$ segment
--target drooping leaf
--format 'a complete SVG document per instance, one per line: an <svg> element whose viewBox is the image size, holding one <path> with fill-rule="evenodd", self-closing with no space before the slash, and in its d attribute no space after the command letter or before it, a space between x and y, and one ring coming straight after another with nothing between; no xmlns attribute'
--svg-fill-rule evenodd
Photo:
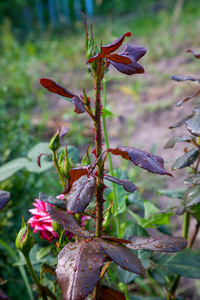
<svg viewBox="0 0 200 300"><path fill-rule="evenodd" d="M185 121L186 125L187 128L190 133L198 137L200 137L200 109L199 107L195 107L193 111L193 115L190 117L192 118L190 118ZM200 94L200 89L199 92Z"/></svg>
<svg viewBox="0 0 200 300"><path fill-rule="evenodd" d="M39 200L40 200L49 204L51 204L59 208L65 209L66 207L66 202L65 200L54 198L56 197L49 196L40 192L39 195Z"/></svg>
<svg viewBox="0 0 200 300"><path fill-rule="evenodd" d="M185 98L177 103L176 106L179 107L185 102L195 97L200 94L200 90L199 90L192 95Z"/></svg>
<svg viewBox="0 0 200 300"><path fill-rule="evenodd" d="M100 296L100 300L124 300L126 299L122 292L115 290L112 288L108 287L104 285L102 285L101 288Z"/></svg>
<svg viewBox="0 0 200 300"><path fill-rule="evenodd" d="M72 98L77 95L75 95L60 85L58 84L54 81L50 79L46 78L41 78L40 81L41 85L47 89L49 91L53 93L55 93L67 98Z"/></svg>
<svg viewBox="0 0 200 300"><path fill-rule="evenodd" d="M195 185L197 186L194 186L187 190L187 191L185 195L185 207L190 207L198 205L200 202L200 187L199 185Z"/></svg>
<svg viewBox="0 0 200 300"><path fill-rule="evenodd" d="M127 44L126 45L121 53L118 54L125 58L129 58L131 61L131 63L125 64L119 61L120 62L116 62L112 60L111 63L118 71L127 75L132 75L138 73L143 73L145 72L143 67L139 64L137 62L140 58L146 54L146 48L137 46L134 46Z"/></svg>
<svg viewBox="0 0 200 300"><path fill-rule="evenodd" d="M24 157L20 158L18 158L10 161L6 163L0 167L0 181L3 181L10 177L20 170L24 168L28 162L28 159Z"/></svg>
<svg viewBox="0 0 200 300"><path fill-rule="evenodd" d="M133 249L137 250L142 249L149 251L169 252L173 252L182 251L187 245L187 240L181 237L161 236L141 237L134 236L130 236L129 239L132 243L133 244L127 244L127 247Z"/></svg>
<svg viewBox="0 0 200 300"><path fill-rule="evenodd" d="M197 53L190 49L185 52L191 52L198 60L200 58L200 54Z"/></svg>
<svg viewBox="0 0 200 300"><path fill-rule="evenodd" d="M78 114L84 113L86 110L84 106L84 102L77 96L74 96L72 100L72 103L74 103L75 107L74 113L75 112Z"/></svg>
<svg viewBox="0 0 200 300"><path fill-rule="evenodd" d="M59 127L59 141L61 141L67 133L69 130L66 126L61 126L63 127Z"/></svg>
<svg viewBox="0 0 200 300"><path fill-rule="evenodd" d="M131 62L130 58L128 57L122 56L124 55L114 54L109 54L111 55L107 55L107 60L108 58L111 62L111 63L113 62L119 64L117 63L124 64L130 64Z"/></svg>
<svg viewBox="0 0 200 300"><path fill-rule="evenodd" d="M200 83L200 78L193 77L189 76L177 76L173 75L172 77L171 75L171 79L175 81L182 82L187 80L194 81L199 81Z"/></svg>
<svg viewBox="0 0 200 300"><path fill-rule="evenodd" d="M172 129L180 127L185 124L186 121L192 117L192 115L191 115L187 117L182 119L182 120L179 121L175 124L170 126L169 129Z"/></svg>
<svg viewBox="0 0 200 300"><path fill-rule="evenodd" d="M176 161L172 167L173 170L178 169L180 169L191 165L197 160L199 153L199 149L196 147L190 150L182 156L176 160Z"/></svg>
<svg viewBox="0 0 200 300"><path fill-rule="evenodd" d="M73 183L72 187L67 195L67 210L74 214L83 212L90 202L93 196L95 188L95 181L93 176L88 177L87 175L82 175L78 180Z"/></svg>
<svg viewBox="0 0 200 300"><path fill-rule="evenodd" d="M99 242L102 247L103 252L107 254L114 262L122 268L130 272L136 273L137 274L144 275L145 271L145 270L137 256L129 249L121 244L103 239L99 239Z"/></svg>
<svg viewBox="0 0 200 300"><path fill-rule="evenodd" d="M97 241L86 240L78 243L68 243L59 254L58 259L58 263L56 269L56 273L57 281L62 291L63 300L78 300L85 299L88 294L93 290L99 278L102 266L103 266L103 256L102 252L101 247Z"/></svg>
<svg viewBox="0 0 200 300"><path fill-rule="evenodd" d="M126 191L131 193L135 191L136 191L137 187L131 182L127 180L121 180L115 177L108 175L104 175L104 177L105 179L115 183L123 186L123 187Z"/></svg>
<svg viewBox="0 0 200 300"><path fill-rule="evenodd" d="M167 267L172 271L180 275L181 276L189 278L196 278L200 279L200 256L198 252L196 253L191 249L185 249L185 250L170 257L166 263Z"/></svg>
<svg viewBox="0 0 200 300"><path fill-rule="evenodd" d="M10 199L11 194L10 193L6 191L0 190L0 210L5 207L8 203Z"/></svg>
<svg viewBox="0 0 200 300"><path fill-rule="evenodd" d="M70 214L65 211L61 211L53 207L54 206L47 206L47 211L50 216L52 220L60 225L66 230L76 235L86 237L91 237L91 234L77 223L78 222L74 219L73 215Z"/></svg>
<svg viewBox="0 0 200 300"><path fill-rule="evenodd" d="M123 158L131 161L136 165L141 168L143 168L151 172L156 173L162 175L168 175L174 177L169 172L164 169L164 163L162 158L144 151L131 147L121 146L123 147L114 148L110 149L110 152L115 155L121 155Z"/></svg>
<svg viewBox="0 0 200 300"><path fill-rule="evenodd" d="M183 135L185 136L181 136L175 137L170 139L164 147L165 148L173 148L176 143L179 142L192 142L190 141L195 140L195 137L187 135Z"/></svg>

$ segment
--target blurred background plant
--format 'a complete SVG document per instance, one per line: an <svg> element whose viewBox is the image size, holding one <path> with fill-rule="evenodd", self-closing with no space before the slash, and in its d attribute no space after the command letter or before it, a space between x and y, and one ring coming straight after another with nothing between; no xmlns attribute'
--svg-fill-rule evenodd
<svg viewBox="0 0 200 300"><path fill-rule="evenodd" d="M90 74L84 73L84 66L80 64L80 58L84 58L84 44L81 18L78 12L82 9L91 19L95 19L95 31L101 34L105 45L112 37L118 36L129 30L138 43L148 46L148 54L144 61L147 66L146 75L146 80L140 81L139 75L135 77L135 82L128 78L125 82L119 77L107 82L108 99L114 115L107 116L108 130L111 137L111 146L116 145L118 137L126 139L126 145L133 145L132 140L135 135L134 146L146 143L153 154L159 146L154 143L159 138L147 142L147 137L142 138L140 129L136 136L137 129L149 118L149 111L153 116L162 115L165 110L166 118L173 101L172 97L182 96L186 89L191 90L190 84L183 89L167 82L172 73L172 65L176 69L182 67L182 63L193 59L186 57L185 61L175 60L178 52L199 46L198 33L200 14L199 4L195 0L187 1L155 1L121 1L117 0L107 1L100 0L92 1L77 1L32 0L28 2L24 0L0 1L0 130L1 134L0 155L0 166L1 190L8 190L11 194L11 199L7 207L1 211L0 226L0 237L14 250L15 231L20 228L22 213L26 220L29 216L28 210L40 191L48 194L49 186L55 191L55 196L61 192L55 181L55 170L51 168L43 173L25 168L24 160L18 161L15 170L12 163L12 171L19 171L9 173L10 168L5 169L5 164L17 158L25 158L30 160L28 153L37 144L42 141L47 142L59 125L69 125L68 144L76 147L74 163L79 161L79 152L84 153L91 136L84 132L82 124L91 127L83 117L72 116L73 109L69 104L66 112L65 105L65 100L58 96L58 103L50 96L46 100L46 95L39 85L39 77L51 77L53 72L55 80L72 89L89 88L88 81ZM24 288L24 282L18 273L17 267L13 267L12 263L16 261L4 245L0 243L1 255L0 261L1 267L1 280L2 288L11 298L20 299L21 292ZM155 193L156 189L163 188L163 181L157 181L154 187L149 176L145 177L143 173L134 169L129 172L128 176L133 180L139 181L139 176L143 176L143 180L139 190L142 194L145 185L149 191L142 198L151 197L156 205L158 197ZM127 204L133 205L138 210L141 206L140 196L128 199L124 194L120 206L120 213L124 210ZM198 64L189 64L185 67L189 74L198 70ZM128 98L129 103L126 110L122 108L120 104L122 97L125 104ZM117 106L112 100L111 93L118 94ZM123 116L128 110L132 112L126 122ZM115 169L115 173L122 172L122 179L125 166L120 170ZM163 99L163 93L169 96ZM120 127L115 126L120 120ZM112 70L108 76L112 78ZM163 126L167 126L162 118ZM43 242L42 246L47 245Z"/></svg>

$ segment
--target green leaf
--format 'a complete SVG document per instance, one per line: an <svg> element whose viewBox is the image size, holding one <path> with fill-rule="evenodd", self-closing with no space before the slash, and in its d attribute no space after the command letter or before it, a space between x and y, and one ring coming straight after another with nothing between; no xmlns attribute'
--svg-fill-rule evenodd
<svg viewBox="0 0 200 300"><path fill-rule="evenodd" d="M169 269L174 272L180 275L181 276L189 278L196 278L200 279L200 252L196 253L191 249L186 249L181 252L174 255L169 258L166 264Z"/></svg>
<svg viewBox="0 0 200 300"><path fill-rule="evenodd" d="M157 213L158 211L159 213L159 209L154 205L148 201L145 200L144 203L144 214L145 214L144 218L147 219L153 214Z"/></svg>
<svg viewBox="0 0 200 300"><path fill-rule="evenodd" d="M174 277L174 273L167 269L163 269L157 268L156 269L150 270L149 273L152 278L157 282L161 284L169 284L173 281L175 276Z"/></svg>
<svg viewBox="0 0 200 300"><path fill-rule="evenodd" d="M179 188L177 189L166 190L162 189L161 189L156 192L160 195L164 195L170 198L173 198L184 199L184 194L187 189L185 188Z"/></svg>
<svg viewBox="0 0 200 300"><path fill-rule="evenodd" d="M126 239L131 235L142 236L149 236L147 231L139 225L135 223L127 227L125 231L124 230L123 238Z"/></svg>
<svg viewBox="0 0 200 300"><path fill-rule="evenodd" d="M200 202L200 186L198 185L196 186L194 186L189 189L188 190L185 195L185 201L186 199L185 206L185 207L189 207L198 205Z"/></svg>
<svg viewBox="0 0 200 300"><path fill-rule="evenodd" d="M102 110L102 115L101 113L102 117L113 117L114 115L112 112L107 109L103 107Z"/></svg>
<svg viewBox="0 0 200 300"><path fill-rule="evenodd" d="M199 148L195 147L179 158L178 158L172 168L173 170L178 169L185 168L183 167L189 166L195 162L197 160L199 152Z"/></svg>
<svg viewBox="0 0 200 300"><path fill-rule="evenodd" d="M42 248L38 251L36 253L36 260L39 261L49 255L52 249L52 247L54 247L53 245L49 245L46 247Z"/></svg>
<svg viewBox="0 0 200 300"><path fill-rule="evenodd" d="M1 181L5 180L13 175L17 172L25 167L28 162L29 162L27 158L17 158L7 163L0 167L0 181Z"/></svg>
<svg viewBox="0 0 200 300"><path fill-rule="evenodd" d="M195 137L187 135L183 135L185 136L181 136L175 137L170 139L164 147L165 148L173 148L176 143L179 142L191 142L191 140L195 140Z"/></svg>
<svg viewBox="0 0 200 300"><path fill-rule="evenodd" d="M49 143L42 142L37 144L30 150L29 149L28 155L27 155L29 159L28 164L27 162L26 167L29 172L40 173L41 173L53 167L53 163L49 158L48 156L42 155L40 159L41 168L39 167L37 163L38 161L38 156L42 153L48 154L49 155L51 154L51 150L49 148Z"/></svg>
<svg viewBox="0 0 200 300"><path fill-rule="evenodd" d="M129 295L129 299L132 300L166 300L166 298L160 297L141 297L137 296Z"/></svg>
<svg viewBox="0 0 200 300"><path fill-rule="evenodd" d="M183 184L188 184L188 185L200 182L200 174L192 176L191 176L187 178L183 181L185 183Z"/></svg>
<svg viewBox="0 0 200 300"><path fill-rule="evenodd" d="M135 278L139 277L139 275L133 273L125 270L118 266L117 270L118 274L118 278L119 282L123 282L124 284L128 284L132 282Z"/></svg>

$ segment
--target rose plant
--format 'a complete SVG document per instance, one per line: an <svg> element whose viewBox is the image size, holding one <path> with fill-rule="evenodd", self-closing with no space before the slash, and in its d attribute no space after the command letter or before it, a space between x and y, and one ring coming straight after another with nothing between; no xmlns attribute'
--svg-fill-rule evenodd
<svg viewBox="0 0 200 300"><path fill-rule="evenodd" d="M108 204L104 198L104 191L106 187L104 180L110 181L115 184L122 186L127 192L134 193L137 187L130 181L114 177L105 170L105 163L109 154L121 157L138 167L157 174L172 176L164 167L163 158L133 147L119 146L115 148L103 149L102 122L102 114L103 110L101 97L102 81L110 66L114 66L118 71L126 75L140 74L144 73L144 69L138 62L146 53L146 48L127 44L120 53L114 53L122 44L126 38L131 36L130 31L124 34L110 44L98 46L93 36L92 26L89 34L85 17L83 14L86 36L86 64L92 76L93 82L94 96L91 100L84 88L81 95L72 92L48 78L43 78L39 81L48 91L66 97L75 107L74 112L78 114L87 113L94 125L94 149L90 154L87 150L81 165L74 167L70 164L67 153L67 147L60 150L60 142L68 132L67 127L60 127L50 141L49 147L52 152L51 158L57 171L62 187L63 200L40 193L39 199L35 205L35 209L29 211L35 215L28 221L36 230L40 230L41 237L51 240L58 235L57 249L58 259L55 271L47 267L47 270L56 275L56 280L62 292L63 300L95 299L125 299L124 295L110 287L105 286L104 277L112 261L125 270L145 277L145 268L133 250L140 250L164 252L175 252L183 250L187 244L186 238L178 237L172 237L165 235L148 237L144 236L131 236L127 239L111 236L107 225L115 222L113 216L117 208L113 201ZM36 278L36 287L42 299L60 299L58 295L45 286ZM91 225L86 228L81 221L82 217L90 217ZM69 232L74 235L70 240L62 237L65 231ZM55 223L61 226L60 236L54 228ZM42 167L40 160L43 153L38 157L38 165ZM32 270L29 264L29 270L31 274ZM107 220L105 215L110 215ZM32 277L35 281L35 273Z"/></svg>

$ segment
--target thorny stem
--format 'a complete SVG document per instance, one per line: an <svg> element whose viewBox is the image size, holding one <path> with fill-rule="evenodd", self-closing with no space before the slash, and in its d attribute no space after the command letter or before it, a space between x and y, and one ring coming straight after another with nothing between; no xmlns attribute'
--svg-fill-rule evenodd
<svg viewBox="0 0 200 300"><path fill-rule="evenodd" d="M108 149L110 148L109 146L109 142L106 125L106 118L104 115L102 118L104 137L107 150ZM113 207L113 215L115 211L116 212L117 212L118 202L115 183L112 183L113 193L113 202L114 206ZM103 107L106 108L106 81L105 79L102 81L103 85ZM108 152L109 170L111 176L115 176L114 175L112 160L110 152L109 154ZM118 237L121 237L120 230L119 214L115 218L116 222L117 232Z"/></svg>
<svg viewBox="0 0 200 300"><path fill-rule="evenodd" d="M95 233L96 237L100 237L102 234L103 212L103 170L104 166L102 164L102 157L100 157L102 153L102 144L101 121L101 100L100 96L101 84L101 77L100 72L97 71L101 69L100 66L101 62L99 62L96 73L94 76L95 102L95 117L94 124L95 146L95 153L97 158L96 171L96 184L95 188L96 208L96 228ZM101 284L102 283L98 282L95 288L94 293L94 299L99 299L100 293L100 288Z"/></svg>

